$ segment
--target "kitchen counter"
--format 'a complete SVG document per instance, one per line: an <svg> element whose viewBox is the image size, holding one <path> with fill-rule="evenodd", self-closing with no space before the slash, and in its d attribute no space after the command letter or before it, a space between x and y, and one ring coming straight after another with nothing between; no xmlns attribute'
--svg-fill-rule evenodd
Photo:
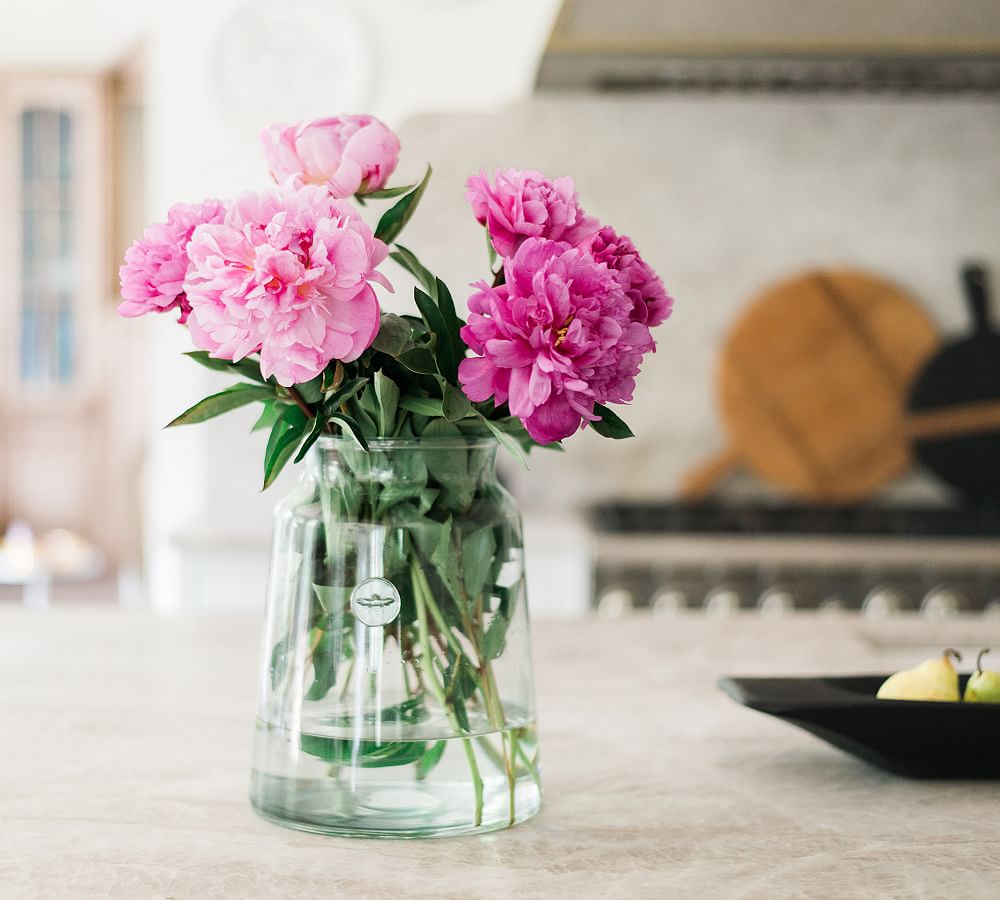
<svg viewBox="0 0 1000 900"><path fill-rule="evenodd" d="M266 823L253 815L246 798L255 698L258 621L242 615L160 618L148 614L92 609L43 613L0 609L0 895L23 897L297 897L515 898L716 896L749 897L996 897L1000 886L1000 783L915 782L872 769L799 730L734 704L715 687L717 675L875 671L906 667L952 643L966 649L1000 641L1000 622L975 619L934 626L918 621L866 623L854 618L623 619L536 623L534 631L546 805L538 818L515 829L477 837L408 842L343 840L299 833Z"/></svg>

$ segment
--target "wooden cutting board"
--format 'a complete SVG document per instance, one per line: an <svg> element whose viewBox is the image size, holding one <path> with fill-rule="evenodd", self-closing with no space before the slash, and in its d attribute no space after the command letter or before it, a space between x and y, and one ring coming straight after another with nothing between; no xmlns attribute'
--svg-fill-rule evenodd
<svg viewBox="0 0 1000 900"><path fill-rule="evenodd" d="M896 284L869 273L846 269L813 270L768 288L750 304L726 339L716 373L718 405L729 437L729 448L688 475L681 489L682 496L693 500L705 495L728 468L743 464L762 479L804 500L829 503L852 502L872 494L910 465L910 453L903 422L906 397L914 374L939 346L936 328L916 300Z"/></svg>

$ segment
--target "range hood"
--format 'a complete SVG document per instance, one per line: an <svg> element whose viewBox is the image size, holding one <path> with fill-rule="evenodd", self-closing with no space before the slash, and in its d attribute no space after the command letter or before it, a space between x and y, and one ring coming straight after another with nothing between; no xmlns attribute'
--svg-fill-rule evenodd
<svg viewBox="0 0 1000 900"><path fill-rule="evenodd" d="M537 85L541 89L636 90L838 91L1000 92L1000 2L996 0L621 0L564 0L539 70Z"/></svg>

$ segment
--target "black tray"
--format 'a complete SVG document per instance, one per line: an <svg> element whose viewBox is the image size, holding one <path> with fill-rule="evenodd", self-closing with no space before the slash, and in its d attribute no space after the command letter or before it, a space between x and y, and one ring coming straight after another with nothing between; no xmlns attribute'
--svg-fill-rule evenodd
<svg viewBox="0 0 1000 900"><path fill-rule="evenodd" d="M803 728L836 747L888 771L914 778L959 778L1000 779L1000 704L977 704L890 700L877 700L874 694L888 675L800 678L721 678L719 687L741 705L772 715ZM959 678L962 689L968 676Z"/></svg>

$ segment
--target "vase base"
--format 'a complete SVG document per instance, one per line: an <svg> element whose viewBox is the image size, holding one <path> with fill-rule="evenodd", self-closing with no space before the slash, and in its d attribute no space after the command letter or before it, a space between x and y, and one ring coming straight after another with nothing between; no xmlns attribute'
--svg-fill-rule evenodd
<svg viewBox="0 0 1000 900"><path fill-rule="evenodd" d="M540 811L541 794L535 781L518 779L514 791L515 815L510 817L510 791L485 795L481 823L476 826L469 798L473 788L467 784L441 785L382 783L372 782L350 789L344 784L326 784L315 779L308 781L272 777L254 771L251 787L251 804L257 814L270 822L297 830L340 837L414 839L481 834L504 829L528 820Z"/></svg>

